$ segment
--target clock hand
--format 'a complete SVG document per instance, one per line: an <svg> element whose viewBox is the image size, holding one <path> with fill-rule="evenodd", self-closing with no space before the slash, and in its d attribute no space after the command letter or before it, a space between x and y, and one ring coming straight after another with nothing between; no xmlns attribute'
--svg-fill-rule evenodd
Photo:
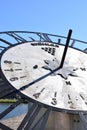
<svg viewBox="0 0 87 130"><path fill-rule="evenodd" d="M67 51L69 44L70 39L72 32L72 30L70 28L68 35L66 42L66 43L63 54L60 65L60 68L62 68L64 64L65 59L67 52Z"/></svg>

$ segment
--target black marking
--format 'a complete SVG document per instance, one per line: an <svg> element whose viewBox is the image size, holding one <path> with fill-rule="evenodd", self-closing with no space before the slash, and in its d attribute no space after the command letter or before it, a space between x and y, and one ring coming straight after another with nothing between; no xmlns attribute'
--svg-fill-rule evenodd
<svg viewBox="0 0 87 130"><path fill-rule="evenodd" d="M51 53L52 49L53 48L48 48L48 53Z"/></svg>
<svg viewBox="0 0 87 130"><path fill-rule="evenodd" d="M48 51L48 48L46 47L43 49L46 51Z"/></svg>
<svg viewBox="0 0 87 130"><path fill-rule="evenodd" d="M33 46L47 46L47 47L50 46L50 47L59 47L59 45L58 44L54 44L52 43L50 44L50 43L46 43L46 42L31 43L31 45L33 45ZM43 47L41 48L42 49ZM44 47L45 48L45 47Z"/></svg>
<svg viewBox="0 0 87 130"><path fill-rule="evenodd" d="M52 53L52 55L55 55L55 53Z"/></svg>
<svg viewBox="0 0 87 130"><path fill-rule="evenodd" d="M19 78L26 78L28 76L22 76Z"/></svg>
<svg viewBox="0 0 87 130"><path fill-rule="evenodd" d="M52 102L51 103L52 105L56 105L57 103L57 102L56 98L52 98Z"/></svg>
<svg viewBox="0 0 87 130"><path fill-rule="evenodd" d="M43 92L45 88L41 88L43 89L39 92Z"/></svg>
<svg viewBox="0 0 87 130"><path fill-rule="evenodd" d="M66 81L66 83L67 85L71 85L71 82L70 81Z"/></svg>
<svg viewBox="0 0 87 130"><path fill-rule="evenodd" d="M33 69L37 69L38 67L38 65L35 65L34 64Z"/></svg>
<svg viewBox="0 0 87 130"><path fill-rule="evenodd" d="M51 54L51 55L55 55L55 49L57 48L47 47L42 47L41 49Z"/></svg>
<svg viewBox="0 0 87 130"><path fill-rule="evenodd" d="M71 98L69 94L68 95L69 100L71 100Z"/></svg>
<svg viewBox="0 0 87 130"><path fill-rule="evenodd" d="M49 65L49 60L44 60L45 63Z"/></svg>
<svg viewBox="0 0 87 130"><path fill-rule="evenodd" d="M44 47L40 48L43 50L44 50Z"/></svg>
<svg viewBox="0 0 87 130"><path fill-rule="evenodd" d="M69 75L74 77L78 77L78 75L73 74L69 74Z"/></svg>
<svg viewBox="0 0 87 130"><path fill-rule="evenodd" d="M15 69L15 71L21 71L23 69Z"/></svg>
<svg viewBox="0 0 87 130"><path fill-rule="evenodd" d="M73 71L79 70L78 69L78 68L74 68Z"/></svg>
<svg viewBox="0 0 87 130"><path fill-rule="evenodd" d="M18 77L14 77L10 78L10 81L14 81L18 80Z"/></svg>
<svg viewBox="0 0 87 130"><path fill-rule="evenodd" d="M50 54L55 55L55 47L54 49L53 47L52 52L52 53Z"/></svg>
<svg viewBox="0 0 87 130"><path fill-rule="evenodd" d="M19 62L14 62L14 64L22 64Z"/></svg>
<svg viewBox="0 0 87 130"><path fill-rule="evenodd" d="M38 93L33 94L33 95L36 99L39 98L39 97L41 93L40 92Z"/></svg>
<svg viewBox="0 0 87 130"><path fill-rule="evenodd" d="M37 99L38 97L39 99L40 94L44 91L45 88L41 88L43 89L39 92L32 95Z"/></svg>
<svg viewBox="0 0 87 130"><path fill-rule="evenodd" d="M14 72L12 71L15 71L11 68L12 69L5 69L4 71Z"/></svg>
<svg viewBox="0 0 87 130"><path fill-rule="evenodd" d="M72 101L68 101L68 104L72 104Z"/></svg>
<svg viewBox="0 0 87 130"><path fill-rule="evenodd" d="M86 68L84 68L80 67L80 68L82 71L86 71Z"/></svg>
<svg viewBox="0 0 87 130"><path fill-rule="evenodd" d="M8 64L12 64L12 61L5 60L4 63Z"/></svg>
<svg viewBox="0 0 87 130"><path fill-rule="evenodd" d="M80 94L80 97L84 100L86 99Z"/></svg>
<svg viewBox="0 0 87 130"><path fill-rule="evenodd" d="M55 92L54 95L54 97L57 97L57 92Z"/></svg>

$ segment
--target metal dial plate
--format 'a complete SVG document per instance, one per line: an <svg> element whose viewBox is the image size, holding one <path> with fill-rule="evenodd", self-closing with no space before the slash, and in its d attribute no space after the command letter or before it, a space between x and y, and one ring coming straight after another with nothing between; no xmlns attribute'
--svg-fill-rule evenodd
<svg viewBox="0 0 87 130"><path fill-rule="evenodd" d="M1 68L4 75L8 82L15 88L28 97L45 105L52 106L52 107L64 109L78 111L76 110L86 111L87 109L87 59L87 54L78 50L69 47L68 50L63 67L53 73L50 73L54 70L59 67L61 60L64 48L64 46L47 42L30 42L26 43L20 44L10 48L2 55L1 60Z"/></svg>

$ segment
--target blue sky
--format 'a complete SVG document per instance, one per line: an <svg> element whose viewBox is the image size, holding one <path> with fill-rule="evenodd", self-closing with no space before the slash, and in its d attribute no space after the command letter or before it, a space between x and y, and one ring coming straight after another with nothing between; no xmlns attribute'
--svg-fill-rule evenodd
<svg viewBox="0 0 87 130"><path fill-rule="evenodd" d="M81 39L79 40L87 41L87 0L0 0L0 32L5 31L11 31L15 30L22 31L22 30L29 31L41 32L48 33L56 34L60 35L67 36L68 30L71 28L73 31L72 38Z"/></svg>

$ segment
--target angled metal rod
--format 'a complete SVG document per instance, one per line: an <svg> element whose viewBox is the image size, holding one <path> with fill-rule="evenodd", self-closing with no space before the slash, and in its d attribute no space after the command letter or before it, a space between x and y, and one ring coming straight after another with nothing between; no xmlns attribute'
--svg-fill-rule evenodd
<svg viewBox="0 0 87 130"><path fill-rule="evenodd" d="M16 108L14 107L16 107L21 103L23 102L23 99L19 99L15 104L14 102L11 106L10 104L10 107L9 107L1 113L0 114L0 119L1 119L14 109Z"/></svg>
<svg viewBox="0 0 87 130"><path fill-rule="evenodd" d="M0 37L0 41L1 41L7 44L7 45L11 45L11 46L13 45L9 42L1 38Z"/></svg>
<svg viewBox="0 0 87 130"><path fill-rule="evenodd" d="M1 123L0 124L0 128L3 130L14 130L5 125Z"/></svg>
<svg viewBox="0 0 87 130"><path fill-rule="evenodd" d="M70 29L68 34L65 46L62 58L60 65L60 68L62 68L64 63L67 52L67 50L69 45L70 37L71 39L72 30Z"/></svg>
<svg viewBox="0 0 87 130"><path fill-rule="evenodd" d="M82 121L83 121L83 126L84 124L85 129L87 129L87 113L86 115L82 112L80 112L79 115Z"/></svg>
<svg viewBox="0 0 87 130"><path fill-rule="evenodd" d="M41 107L43 106L39 105L38 106L34 112L33 113L28 120L26 127L25 126L24 130L29 130L34 120L38 114L41 109Z"/></svg>
<svg viewBox="0 0 87 130"><path fill-rule="evenodd" d="M8 35L14 38L17 42L21 41L22 42L26 42L26 40L25 39L14 32L15 33L7 33Z"/></svg>
<svg viewBox="0 0 87 130"><path fill-rule="evenodd" d="M22 130L28 121L29 118L33 112L36 108L38 104L36 103L34 103L30 108L28 112L25 116L21 123L17 129L18 130Z"/></svg>
<svg viewBox="0 0 87 130"><path fill-rule="evenodd" d="M43 120L40 126L39 130L45 130L46 125L49 117L50 111L50 109L48 109L45 114L43 118Z"/></svg>
<svg viewBox="0 0 87 130"><path fill-rule="evenodd" d="M40 125L41 126L37 129L39 130L45 130L46 124L49 117L49 116L51 109L47 109L44 113L36 123L31 129L32 130L36 130L36 128L38 125L39 123ZM40 124L40 123L41 123L42 124Z"/></svg>

